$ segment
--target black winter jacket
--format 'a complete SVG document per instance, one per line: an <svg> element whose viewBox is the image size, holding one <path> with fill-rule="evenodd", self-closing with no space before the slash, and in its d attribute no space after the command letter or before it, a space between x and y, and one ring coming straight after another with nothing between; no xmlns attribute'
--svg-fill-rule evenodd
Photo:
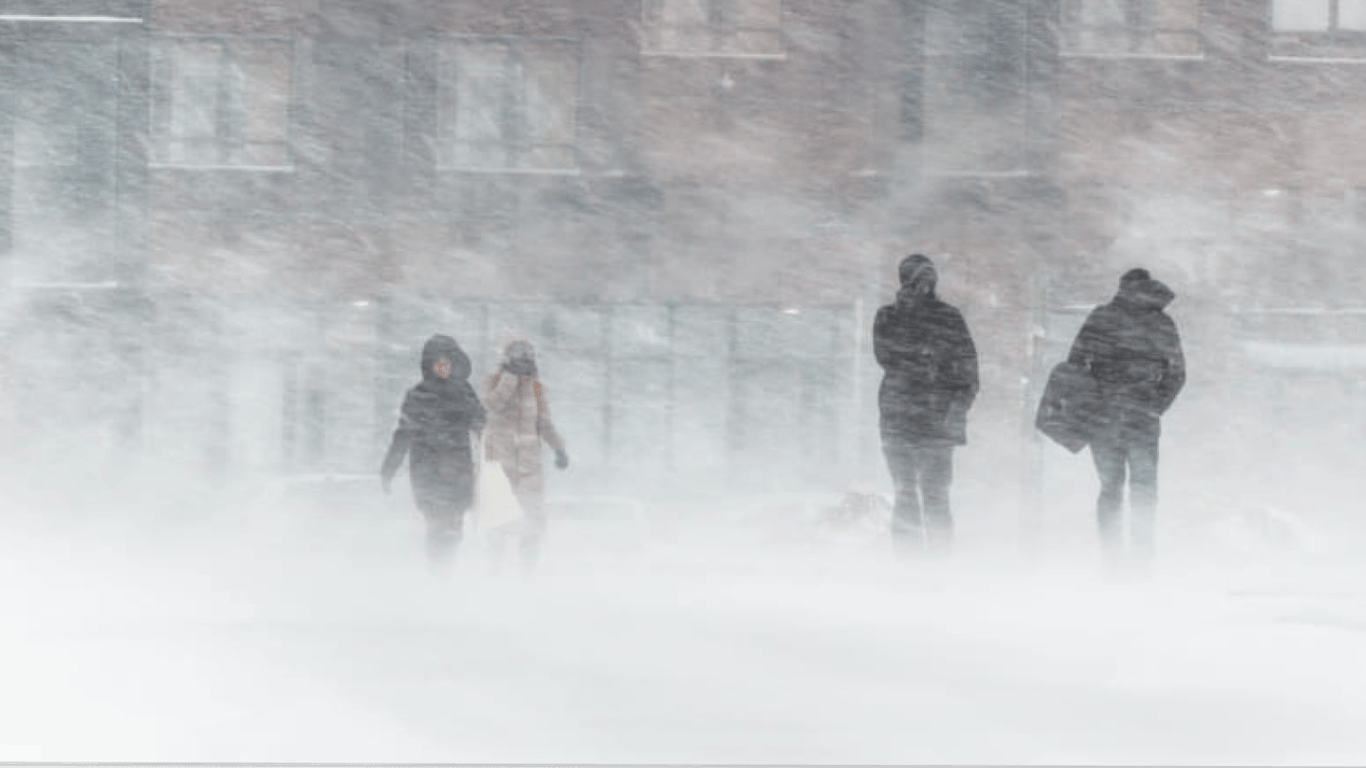
<svg viewBox="0 0 1366 768"><path fill-rule="evenodd" d="M918 299L912 298L904 289L896 303L880 308L874 322L874 353L885 373L879 391L880 427L884 439L893 438L924 446L953 446L966 444L966 415L979 389L977 354L971 335L959 311L930 294Z"/></svg>
<svg viewBox="0 0 1366 768"><path fill-rule="evenodd" d="M435 335L424 346L421 364L423 381L408 391L400 409L399 423L381 469L382 477L391 478L408 455L411 481L416 505L425 513L468 510L473 501L473 455L469 433L482 431L486 418L485 410L468 380L471 373L470 359L449 336ZM441 356L452 362L450 378L441 379L432 368Z"/></svg>
<svg viewBox="0 0 1366 768"><path fill-rule="evenodd" d="M1123 286L1112 301L1093 310L1079 332L1070 351L1068 361L1086 368L1097 381L1111 418L1131 415L1156 419L1168 410L1183 387L1186 379L1185 363L1180 337L1174 322L1163 310L1176 297L1169 287L1155 279L1143 279Z"/></svg>

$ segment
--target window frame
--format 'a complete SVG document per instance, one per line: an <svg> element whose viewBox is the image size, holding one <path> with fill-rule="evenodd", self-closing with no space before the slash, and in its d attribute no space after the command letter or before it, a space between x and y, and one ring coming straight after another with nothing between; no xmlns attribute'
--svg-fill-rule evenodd
<svg viewBox="0 0 1366 768"><path fill-rule="evenodd" d="M1069 24L1066 0L1060 6L1060 32L1059 41L1060 55L1065 58L1192 60L1205 60L1205 48L1203 32L1203 7L1200 0L1195 0L1196 10L1196 25L1191 28L1166 30L1157 25L1160 10L1158 6L1164 0L1121 0L1125 17L1123 28L1126 33L1127 50L1089 50L1071 45L1068 37L1092 29L1106 29L1106 27L1090 27L1079 24L1073 26ZM1148 50L1141 50L1145 43L1155 40L1160 34L1187 35L1196 41L1196 51L1191 53L1172 53ZM1075 0L1079 5L1087 0Z"/></svg>
<svg viewBox="0 0 1366 768"><path fill-rule="evenodd" d="M296 169L293 142L299 42L293 37L269 35L189 34L160 34L150 38L148 81L148 166L154 169L292 172ZM193 42L216 43L222 46L217 65L214 123L215 162L171 160L165 149L186 139L169 130L163 135L161 127L161 110L173 108L174 74L158 71L175 46ZM284 163L237 163L225 159L226 154L235 150L228 144L233 140L233 120L241 121L240 148L254 144L247 129L251 101L250 84L244 83L238 97L242 104L242 114L234 116L228 104L232 98L229 81L233 63L242 61L241 49L256 43L269 43L283 46L287 57L284 92L281 97L283 131L278 141L264 142L279 145L283 151ZM157 50L163 46L170 50Z"/></svg>
<svg viewBox="0 0 1366 768"><path fill-rule="evenodd" d="M1336 27L1339 19L1339 0L1322 0L1329 3L1329 27L1325 30L1278 30L1275 26L1275 4L1280 0L1268 0L1265 9L1265 21L1269 43L1268 60L1274 62L1316 64L1366 64L1366 30L1343 30Z"/></svg>
<svg viewBox="0 0 1366 768"><path fill-rule="evenodd" d="M935 5L950 7L964 0L936 0L923 5L925 15L912 23L923 26L922 54L914 79L919 126L914 138L922 174L929 178L960 179L1018 179L1030 177L1027 83L1029 78L1029 19L1022 7L1016 20L1019 37L1011 39L1012 61L1018 66L1011 108L984 119L991 111L990 101L973 100L964 110L937 100L937 95L971 93L976 91L952 87L954 77L968 77L999 64L1001 51L1006 50L995 33L988 35L996 43L987 43L980 30L974 36L981 47L971 48L954 44L942 49L932 36ZM1002 130L993 137L1000 141L992 155L1005 158L1006 162L992 162L983 157L951 157L947 163L941 152L942 140L947 139L947 146L984 146L977 141L960 142L962 128L979 124L991 125ZM997 73L991 78L998 83L1003 82Z"/></svg>
<svg viewBox="0 0 1366 768"><path fill-rule="evenodd" d="M727 20L736 13L735 8L743 3L769 2L770 0L695 0L706 4L708 21L700 25L680 25L694 28L707 33L711 44L706 50L688 47L678 48L666 47L661 44L664 31L680 27L663 21L667 4L679 0L641 0L641 24L640 55L645 56L689 58L717 58L783 60L787 58L785 40L783 34L786 0L771 0L777 7L777 22L771 27L742 27ZM725 48L724 42L728 35L747 31L773 33L777 39L776 50L750 51ZM719 36L724 44L719 48L715 45Z"/></svg>
<svg viewBox="0 0 1366 768"><path fill-rule="evenodd" d="M1273 36L1309 36L1328 43L1366 44L1366 24L1360 29L1343 29L1339 26L1341 15L1341 0L1318 0L1328 4L1328 27L1323 30L1313 30L1277 29L1275 25L1275 5L1282 0L1270 0L1267 6L1267 25Z"/></svg>
<svg viewBox="0 0 1366 768"><path fill-rule="evenodd" d="M66 94L50 91L40 94L21 88L15 88L12 93L12 131L13 153L12 168L17 169L65 169L78 168L82 165L79 126L69 122L59 127L52 124L57 121L45 119L60 113L67 105L61 97ZM42 159L38 159L26 152L23 139L27 138L25 128L31 127L41 146ZM55 137L48 133L55 128L59 129ZM40 109L28 109L36 103ZM52 151L55 144L57 151Z"/></svg>
<svg viewBox="0 0 1366 768"><path fill-rule="evenodd" d="M582 114L584 95L584 41L576 37L484 35L453 35L436 41L436 90L433 132L434 149L432 161L437 172L577 176L582 172ZM573 158L572 164L562 167L508 163L496 166L462 164L454 159L459 141L455 126L459 108L447 104L447 95L459 85L446 79L448 67L446 56L453 55L458 45L479 43L504 45L511 59L522 70L516 84L508 69L504 70L501 86L506 105L500 119L505 125L509 123L509 109L520 113L511 118L513 137L502 139L505 153L522 157L532 153L537 147L530 139L534 132L526 96L527 76L524 64L538 46L558 46L572 51L574 89L572 140L566 145ZM522 91L522 96L509 98L515 91Z"/></svg>

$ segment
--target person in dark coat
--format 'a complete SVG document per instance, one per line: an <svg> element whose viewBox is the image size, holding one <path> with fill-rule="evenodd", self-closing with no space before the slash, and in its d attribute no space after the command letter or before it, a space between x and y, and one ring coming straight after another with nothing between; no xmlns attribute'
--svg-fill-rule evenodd
<svg viewBox="0 0 1366 768"><path fill-rule="evenodd" d="M482 432L486 421L486 412L468 380L472 372L469 358L450 336L435 335L426 342L421 357L422 381L407 392L400 409L399 421L381 468L382 486L387 494L392 480L407 455L415 504L426 520L427 528L426 544L429 563L438 570L450 567L462 536L464 513L472 506L474 491L474 470L471 432Z"/></svg>
<svg viewBox="0 0 1366 768"><path fill-rule="evenodd" d="M1185 362L1177 326L1164 310L1175 298L1174 292L1143 269L1131 269L1121 277L1118 293L1110 302L1092 311L1074 341L1067 361L1087 369L1099 385L1102 403L1101 425L1090 446L1101 486L1096 509L1102 547L1109 563L1114 566L1126 552L1136 555L1144 566L1154 555L1158 457L1162 415L1170 408L1186 381ZM1127 549L1121 512L1127 474L1130 508Z"/></svg>
<svg viewBox="0 0 1366 768"><path fill-rule="evenodd" d="M931 260L917 253L904 259L899 266L900 288L895 303L878 309L873 328L875 356L884 373L879 392L881 443L895 488L892 534L896 551L905 554L919 550L946 551L951 544L953 529L949 493L952 476L953 448L966 444L966 416L979 390L977 356L973 339L960 312L936 297L937 273Z"/></svg>

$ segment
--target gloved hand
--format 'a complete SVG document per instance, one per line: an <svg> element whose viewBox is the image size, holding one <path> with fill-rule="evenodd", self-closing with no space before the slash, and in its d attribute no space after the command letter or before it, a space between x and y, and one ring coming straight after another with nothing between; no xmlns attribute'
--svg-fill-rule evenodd
<svg viewBox="0 0 1366 768"><path fill-rule="evenodd" d="M506 362L503 367L510 373L519 376L534 376L537 371L535 363L533 360L526 358L515 358Z"/></svg>
<svg viewBox="0 0 1366 768"><path fill-rule="evenodd" d="M556 467L561 470L568 468L569 460L566 451L562 449L558 449L556 452Z"/></svg>
<svg viewBox="0 0 1366 768"><path fill-rule="evenodd" d="M391 491L391 484L392 478L387 475L381 475L381 483L383 491L387 496Z"/></svg>

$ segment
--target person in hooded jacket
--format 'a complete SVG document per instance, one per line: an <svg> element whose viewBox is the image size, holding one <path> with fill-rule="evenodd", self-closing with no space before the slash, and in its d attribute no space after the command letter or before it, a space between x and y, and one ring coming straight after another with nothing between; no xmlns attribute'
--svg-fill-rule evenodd
<svg viewBox="0 0 1366 768"><path fill-rule="evenodd" d="M464 514L472 507L474 491L474 470L471 432L482 432L486 422L486 412L468 379L472 372L470 360L454 339L444 335L434 335L425 343L421 357L422 381L407 391L400 409L399 421L381 468L382 487L389 493L392 479L407 456L414 502L426 521L426 547L428 560L435 571L446 571L451 566L463 533Z"/></svg>
<svg viewBox="0 0 1366 768"><path fill-rule="evenodd" d="M547 524L544 508L544 477L542 465L542 441L555 452L557 469L564 470L569 464L564 441L553 423L544 386L540 379L533 346L525 339L514 339L506 345L499 368L485 379L481 395L490 412L485 444L486 459L501 464L525 516L515 532L520 540L520 555L523 568L528 571L536 566ZM505 536L495 539L495 558L501 557L501 550L508 540Z"/></svg>
<svg viewBox="0 0 1366 768"><path fill-rule="evenodd" d="M1109 564L1117 565L1126 552L1137 556L1140 565L1147 563L1154 554L1160 419L1172 405L1186 380L1184 355L1176 324L1164 310L1175 298L1174 292L1143 269L1131 269L1122 276L1116 297L1091 312L1077 336L1069 354L1068 362L1085 367L1098 383L1103 405L1102 424L1090 447L1101 485L1096 509L1103 552ZM1127 474L1130 508L1127 545L1121 512Z"/></svg>
<svg viewBox="0 0 1366 768"><path fill-rule="evenodd" d="M903 555L922 550L944 553L951 545L953 529L950 501L953 449L966 444L966 416L979 390L977 354L971 334L960 312L936 296L937 272L930 258L914 253L899 264L900 287L895 303L878 309L873 328L875 358L885 372L879 390L880 430L883 450L895 487L892 533L895 550Z"/></svg>

